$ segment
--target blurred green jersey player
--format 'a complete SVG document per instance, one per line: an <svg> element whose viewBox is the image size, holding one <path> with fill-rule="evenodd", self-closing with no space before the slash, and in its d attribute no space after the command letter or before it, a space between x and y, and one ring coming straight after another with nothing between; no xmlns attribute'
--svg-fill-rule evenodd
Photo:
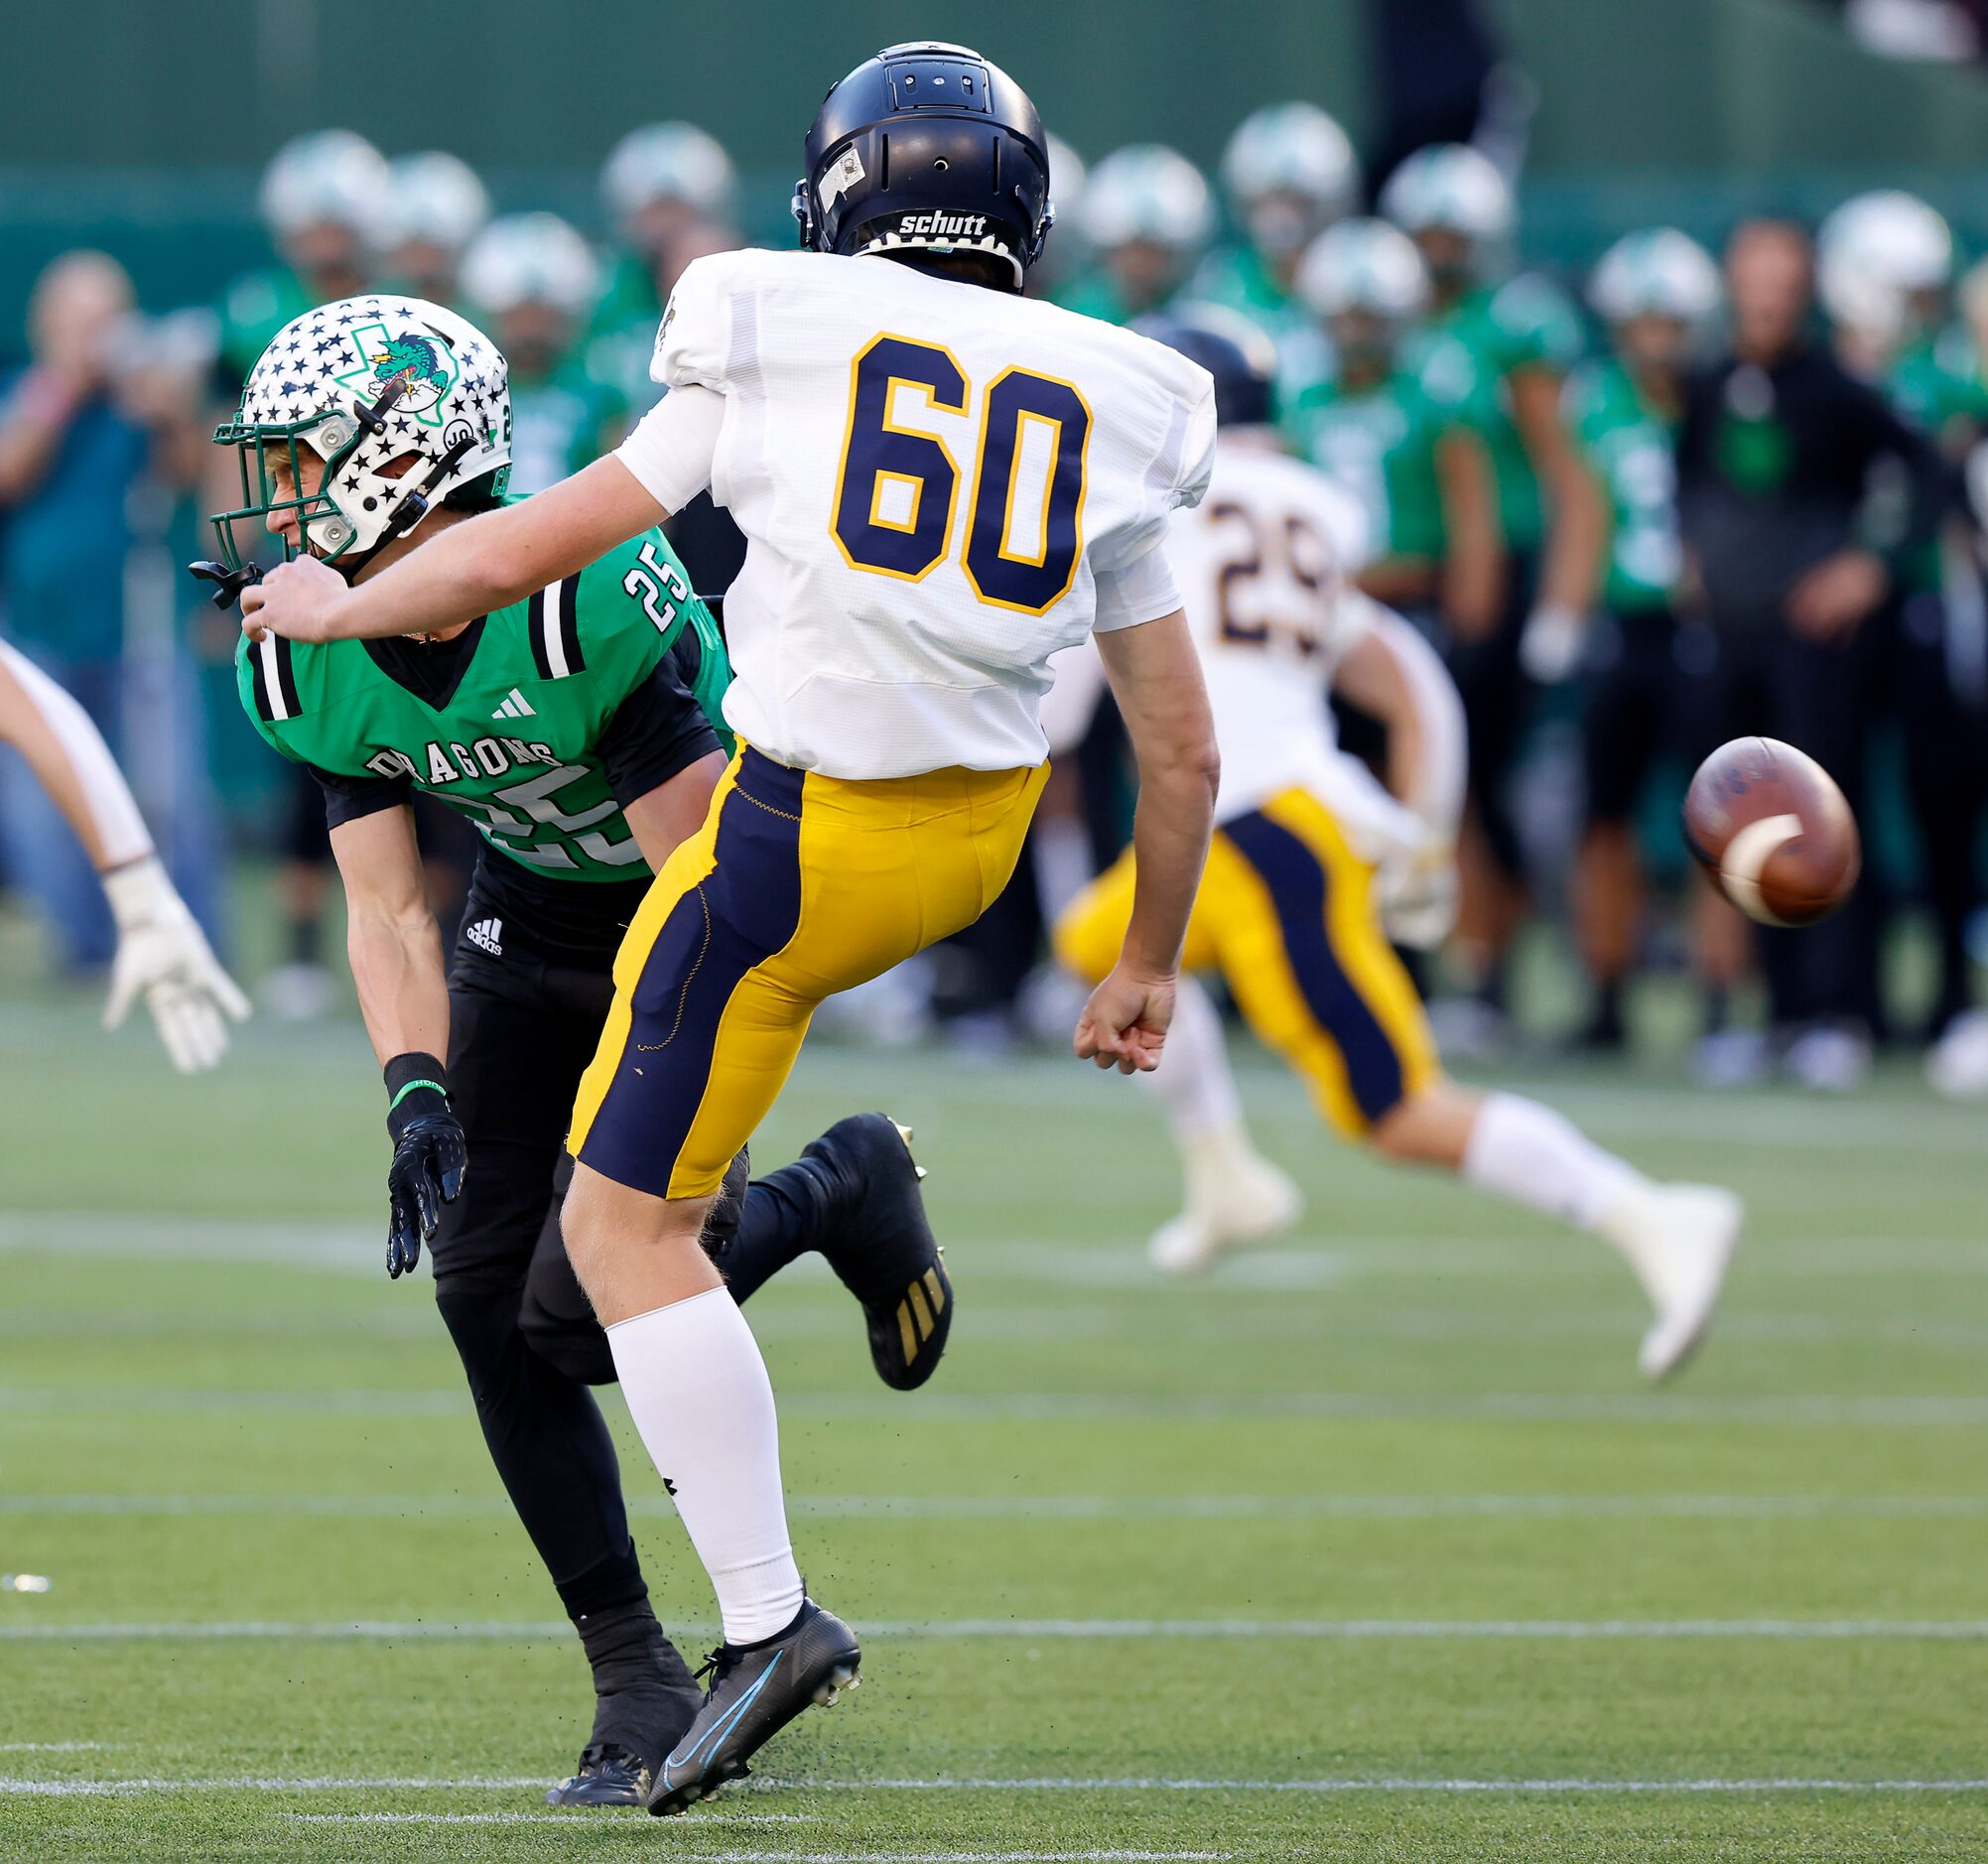
<svg viewBox="0 0 1988 1864"><path fill-rule="evenodd" d="M1495 491L1479 414L1467 397L1477 375L1464 361L1445 374L1403 367L1403 342L1428 304L1427 273L1411 241L1385 220L1356 217L1329 228L1308 248L1297 276L1297 291L1320 325L1335 360L1333 374L1300 393L1284 422L1297 450L1358 500L1367 514L1369 558L1355 580L1378 599L1466 631L1490 628L1501 608L1504 570ZM1466 391L1462 401L1441 400L1429 385L1432 380L1452 382Z"/></svg>
<svg viewBox="0 0 1988 1864"><path fill-rule="evenodd" d="M580 469L618 444L628 424L628 409L618 390L592 374L578 346L582 324L596 294L598 269L587 242L568 222L547 211L504 216L487 226L470 248L464 265L464 293L511 362L512 486L522 492L536 491Z"/></svg>
<svg viewBox="0 0 1988 1864"><path fill-rule="evenodd" d="M1176 150L1160 145L1130 145L1112 152L1091 170L1075 205L1076 224L1091 253L1090 268L1054 295L1067 308L1120 326L1163 307L1181 291L1214 230L1214 208L1207 183L1197 168Z"/></svg>

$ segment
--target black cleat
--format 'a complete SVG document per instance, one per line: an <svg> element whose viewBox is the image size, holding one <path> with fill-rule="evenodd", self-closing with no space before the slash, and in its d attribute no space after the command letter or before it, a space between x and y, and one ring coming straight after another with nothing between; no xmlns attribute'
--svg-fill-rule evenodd
<svg viewBox="0 0 1988 1864"><path fill-rule="evenodd" d="M721 1787L749 1773L747 1761L764 1743L811 1705L829 1706L859 1681L860 1647L849 1627L811 1601L806 1601L787 1632L744 1650L725 1644L711 1655L711 1689L692 1727L663 1762L648 1795L648 1810L665 1817L715 1796Z"/></svg>
<svg viewBox="0 0 1988 1864"><path fill-rule="evenodd" d="M645 1803L653 1783L651 1769L640 1758L617 1744L594 1744L583 1751L577 1774L546 1792L545 1800L551 1806L639 1805Z"/></svg>
<svg viewBox="0 0 1988 1864"><path fill-rule="evenodd" d="M926 1214L919 1183L925 1174L911 1159L911 1131L880 1112L846 1117L805 1147L802 1155L829 1164L849 1191L842 1212L818 1247L838 1276L863 1306L873 1365L883 1383L901 1392L916 1389L931 1376L944 1352L953 1317L954 1291Z"/></svg>

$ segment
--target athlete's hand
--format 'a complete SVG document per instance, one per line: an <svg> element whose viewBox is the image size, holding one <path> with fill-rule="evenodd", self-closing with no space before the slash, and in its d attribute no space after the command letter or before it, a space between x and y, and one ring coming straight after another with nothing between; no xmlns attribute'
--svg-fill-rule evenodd
<svg viewBox="0 0 1988 1864"><path fill-rule="evenodd" d="M1587 632L1585 618L1568 607L1544 602L1533 608L1524 626L1519 645L1521 669L1538 685L1556 685L1571 677L1579 668L1586 648Z"/></svg>
<svg viewBox="0 0 1988 1864"><path fill-rule="evenodd" d="M119 934L104 1016L107 1029L119 1026L142 995L175 1068L184 1074L212 1069L228 1046L225 1016L243 1021L251 1010L247 999L215 958L206 939L154 856L104 876Z"/></svg>
<svg viewBox="0 0 1988 1864"><path fill-rule="evenodd" d="M328 565L308 555L277 565L241 592L242 626L250 641L260 641L267 632L307 643L323 643L343 637L337 622L338 611L352 594L341 575Z"/></svg>
<svg viewBox="0 0 1988 1864"><path fill-rule="evenodd" d="M446 1104L409 1122L399 1133L389 1171L390 1226L387 1263L390 1279L415 1270L424 1247L432 1244L444 1203L453 1203L461 1193L466 1160L464 1131L455 1113Z"/></svg>
<svg viewBox="0 0 1988 1864"><path fill-rule="evenodd" d="M1423 843L1389 853L1381 862L1375 880L1375 896L1384 929L1393 944L1419 950L1433 950L1441 945L1453 927L1460 899L1454 841L1432 832Z"/></svg>
<svg viewBox="0 0 1988 1864"><path fill-rule="evenodd" d="M1120 965L1094 990L1076 1025L1073 1046L1078 1059L1092 1059L1100 1069L1116 1068L1125 1075L1156 1069L1174 1010L1176 980L1172 977L1142 977Z"/></svg>

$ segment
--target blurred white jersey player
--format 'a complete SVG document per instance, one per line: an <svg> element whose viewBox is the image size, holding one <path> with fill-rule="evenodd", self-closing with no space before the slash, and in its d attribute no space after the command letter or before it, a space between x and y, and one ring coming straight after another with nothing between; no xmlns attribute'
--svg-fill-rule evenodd
<svg viewBox="0 0 1988 1864"><path fill-rule="evenodd" d="M1657 1185L1591 1142L1560 1115L1517 1095L1469 1093L1444 1077L1416 990L1393 946L1439 944L1455 914L1454 842L1464 794L1462 706L1436 656L1406 622L1348 586L1362 549L1360 507L1321 473L1280 454L1269 420L1274 352L1240 320L1203 308L1150 327L1215 372L1223 433L1204 503L1174 517L1168 550L1203 666L1223 760L1214 841L1190 925L1183 970L1219 970L1254 1031L1307 1081L1320 1112L1335 1129L1392 1159L1442 1165L1478 1186L1606 1237L1636 1270L1657 1311L1641 1350L1645 1373L1660 1378L1684 1361L1708 1324L1741 1220L1739 1200L1717 1187ZM1184 983L1164 1068L1154 1075L1185 1167L1186 1209L1153 1237L1155 1264L1174 1272L1204 1267L1224 1249L1282 1232L1300 1213L1296 1186L1250 1145L1213 1003ZM1059 957L1082 978L1098 977L1114 960L1136 872L1130 852L1068 906L1055 929ZM1336 744L1328 699L1334 689L1388 726L1388 785ZM1083 712L1059 687L1052 720Z"/></svg>
<svg viewBox="0 0 1988 1864"><path fill-rule="evenodd" d="M562 1217L568 1253L608 1335L625 1398L714 1582L726 1635L704 1710L653 1781L651 1809L673 1811L716 1790L781 1724L854 1677L860 1653L850 1629L805 1598L784 1519L772 1392L755 1344L699 1244L713 1192L784 1083L815 1007L978 919L1007 882L1047 770L1039 708L1051 653L1096 634L1141 766L1139 900L1074 1034L1076 1053L1128 1073L1155 1066L1171 1016L1180 952L1212 821L1217 757L1203 679L1162 546L1173 510L1200 497L1214 451L1213 384L1205 370L1164 345L1019 294L1052 218L1046 141L1034 107L998 67L957 45L891 47L834 87L809 132L796 207L805 252L712 254L686 268L663 317L654 367L668 394L615 455L528 499L463 524L348 588L325 565L286 562L242 599L249 626L319 638L430 631L529 597L552 678L583 674L587 643L571 616L576 573L709 488L748 540L725 612L734 677L724 710L741 743L699 827L677 845L631 924L615 965L616 996L570 1127L577 1166ZM621 583L666 627L690 592L654 565ZM433 368L380 381L417 410L433 399ZM897 1325L925 1328L946 1287L935 1266L926 1296L906 1300Z"/></svg>

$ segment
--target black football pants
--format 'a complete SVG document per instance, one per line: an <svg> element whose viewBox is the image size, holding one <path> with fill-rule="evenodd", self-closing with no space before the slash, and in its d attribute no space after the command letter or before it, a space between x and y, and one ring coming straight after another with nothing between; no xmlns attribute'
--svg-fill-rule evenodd
<svg viewBox="0 0 1988 1864"><path fill-rule="evenodd" d="M437 1302L464 1364L489 1454L570 1615L594 1614L641 1600L646 1590L627 1525L613 1444L589 1386L614 1381L611 1353L567 1259L558 1226L559 1200L572 1168L563 1149L577 1086L592 1057L613 993L609 970L544 964L517 948L492 957L464 939L458 943L451 975L450 1086L468 1140L463 1195L445 1210L432 1250ZM707 1238L739 1301L813 1243L830 1213L826 1180L803 1160L746 1189L743 1152L729 1173Z"/></svg>

